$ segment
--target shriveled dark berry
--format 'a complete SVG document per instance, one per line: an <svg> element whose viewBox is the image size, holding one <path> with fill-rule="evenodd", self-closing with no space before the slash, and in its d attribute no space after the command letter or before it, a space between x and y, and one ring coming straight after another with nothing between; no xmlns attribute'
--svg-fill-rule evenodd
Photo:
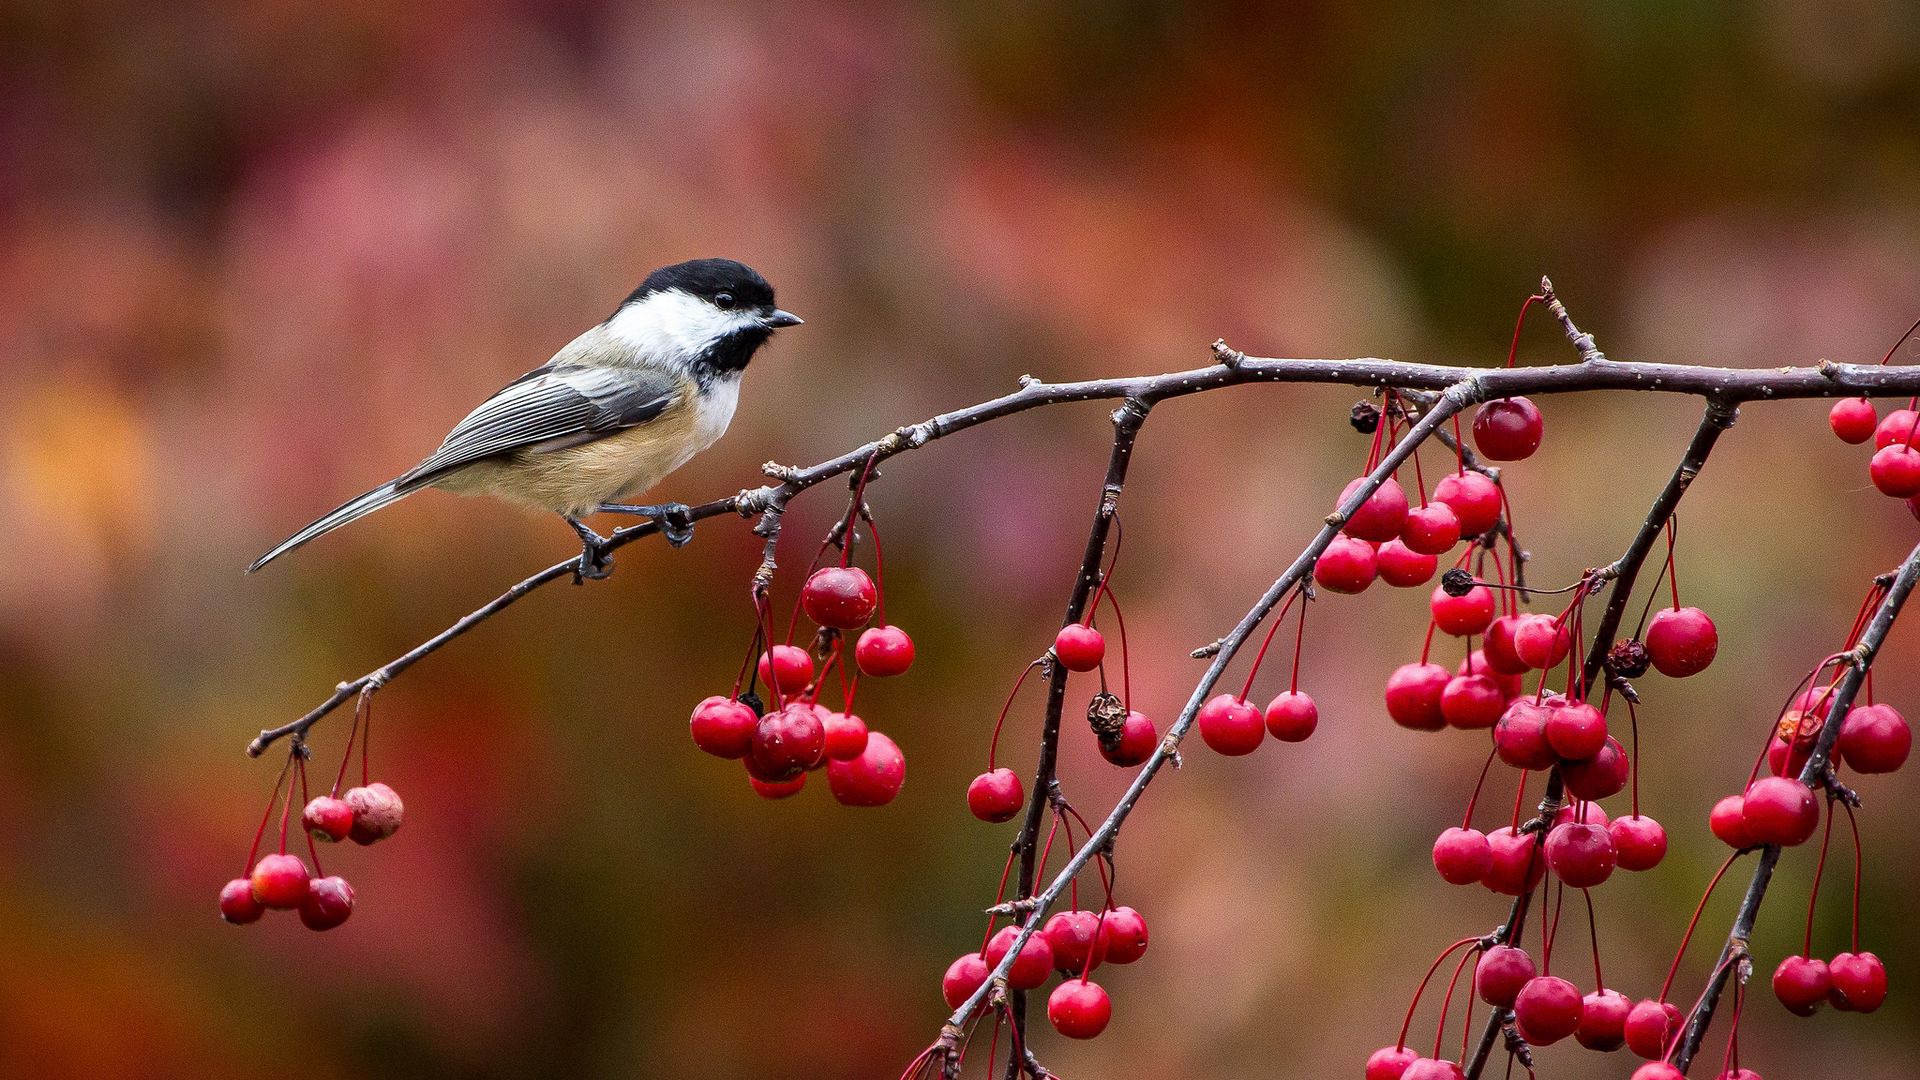
<svg viewBox="0 0 1920 1080"><path fill-rule="evenodd" d="M1458 598L1467 596L1476 586L1476 582L1472 574L1462 568L1453 568L1445 572L1441 578L1441 586L1447 595Z"/></svg>
<svg viewBox="0 0 1920 1080"><path fill-rule="evenodd" d="M1650 657L1645 645L1636 638L1625 638L1616 642L1609 651L1605 660L1605 668L1613 674L1626 678L1636 678L1645 674L1650 665Z"/></svg>
<svg viewBox="0 0 1920 1080"><path fill-rule="evenodd" d="M1350 422L1357 431L1363 434L1372 434L1377 431L1381 415L1378 407L1369 401L1362 400L1353 406L1350 417Z"/></svg>

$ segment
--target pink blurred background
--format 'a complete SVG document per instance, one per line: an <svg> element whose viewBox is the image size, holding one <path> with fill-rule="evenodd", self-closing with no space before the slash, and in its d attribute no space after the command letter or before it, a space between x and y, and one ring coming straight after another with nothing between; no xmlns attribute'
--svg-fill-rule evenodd
<svg viewBox="0 0 1920 1080"><path fill-rule="evenodd" d="M9 0L0 11L0 807L0 1075L26 1077L515 1076L891 1077L939 1031L939 972L976 937L1012 829L974 822L961 799L1011 679L1051 638L1097 494L1108 434L1102 405L1024 415L898 460L871 494L888 532L890 609L921 645L912 674L862 692L862 712L907 751L908 786L886 810L844 810L817 791L767 804L684 735L689 706L728 685L752 622L744 596L758 548L743 522L710 520L689 548L628 547L605 585L552 587L409 673L379 697L376 763L408 800L408 826L390 845L333 854L361 896L351 923L318 937L284 917L239 930L214 918L215 890L238 870L274 772L242 747L572 547L559 523L429 493L246 579L239 569L302 521L414 463L469 406L603 316L653 265L722 254L759 266L807 322L756 360L733 433L660 491L692 503L755 485L762 460L811 463L931 413L1006 391L1023 372L1058 379L1193 367L1216 336L1254 353L1499 363L1516 307L1544 271L1613 357L1753 366L1876 358L1920 309L1920 36L1912 8L1886 0L1721 6L1593 3L1448 12L1418 4L914 3L146 3ZM1504 901L1437 881L1426 846L1458 813L1485 751L1479 739L1397 730L1377 704L1384 674L1419 650L1423 597L1380 590L1315 605L1303 679L1324 715L1315 740L1229 761L1197 747L1148 796L1119 845L1121 896L1152 921L1148 958L1110 976L1115 1025L1087 1045L1036 1035L1040 1059L1071 1079L1357 1075L1441 945L1499 922ZM1819 403L1750 406L1686 503L1682 581L1722 625L1722 658L1702 677L1646 686L1643 798L1675 835L1668 862L1599 891L1609 982L1652 993L1719 851L1705 809L1744 779L1754 740L1806 665L1837 646L1870 575L1890 568L1917 538L1913 520L1865 485L1864 455L1827 435ZM1136 698L1169 718L1200 672L1186 650L1218 636L1293 554L1366 452L1345 421L1355 391L1266 386L1165 404L1148 424L1123 511ZM1618 554L1691 429L1692 401L1594 396L1548 400L1546 448L1508 474L1535 581L1562 583ZM1768 1076L1910 1076L1920 939L1903 916L1920 842L1897 809L1916 796L1913 772L1866 781L1866 938L1893 971L1894 997L1878 1015L1791 1018L1756 983L1742 1059ZM1798 938L1812 853L1792 853L1761 921L1762 976ZM1070 724L1064 782L1082 811L1104 811L1124 780ZM1878 690L1897 705L1920 701L1913 628L1885 654ZM1717 897L1675 996L1691 1001L1737 898ZM1549 1048L1543 1076L1624 1077L1628 1060ZM1029 690L1002 747L1029 771L1040 697ZM1819 949L1844 948L1844 871L1815 922ZM830 489L797 503L793 534L818 536L839 507ZM1522 362L1565 362L1572 354L1544 323L1523 339ZM338 759L344 715L315 732L323 767ZM1585 971L1578 927L1561 938L1569 971Z"/></svg>

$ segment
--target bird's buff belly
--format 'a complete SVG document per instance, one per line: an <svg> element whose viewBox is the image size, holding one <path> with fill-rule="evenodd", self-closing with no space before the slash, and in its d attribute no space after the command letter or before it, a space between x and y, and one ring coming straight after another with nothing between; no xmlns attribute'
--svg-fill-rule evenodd
<svg viewBox="0 0 1920 1080"><path fill-rule="evenodd" d="M434 486L460 495L491 495L523 506L579 516L590 512L601 503L634 497L648 490L702 449L688 432L662 431L658 422L580 446L552 451L520 451L501 458L478 462L438 480Z"/></svg>

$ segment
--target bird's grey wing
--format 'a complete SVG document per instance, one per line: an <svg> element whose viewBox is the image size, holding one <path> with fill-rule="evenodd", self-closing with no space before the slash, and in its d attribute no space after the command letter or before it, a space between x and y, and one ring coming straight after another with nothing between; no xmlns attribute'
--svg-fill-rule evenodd
<svg viewBox="0 0 1920 1080"><path fill-rule="evenodd" d="M434 454L395 482L402 489L418 488L461 466L518 450L553 450L580 445L648 422L659 416L686 388L671 373L551 364L531 371L495 394L454 427Z"/></svg>

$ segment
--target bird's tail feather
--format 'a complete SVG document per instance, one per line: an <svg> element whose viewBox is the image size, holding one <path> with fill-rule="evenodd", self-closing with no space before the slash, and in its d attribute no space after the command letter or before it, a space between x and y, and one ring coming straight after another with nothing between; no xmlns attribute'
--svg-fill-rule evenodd
<svg viewBox="0 0 1920 1080"><path fill-rule="evenodd" d="M417 490L417 485L402 486L396 482L389 482L349 500L301 529L255 561L248 569L248 573L256 572L269 562L329 532L386 506Z"/></svg>

